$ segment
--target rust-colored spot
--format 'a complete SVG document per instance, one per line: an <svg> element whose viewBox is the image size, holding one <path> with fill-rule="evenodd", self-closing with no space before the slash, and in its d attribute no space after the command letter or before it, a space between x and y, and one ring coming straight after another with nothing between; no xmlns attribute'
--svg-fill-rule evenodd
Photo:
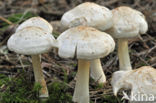
<svg viewBox="0 0 156 103"><path fill-rule="evenodd" d="M78 29L79 31L87 29L87 27L85 26L79 26Z"/></svg>

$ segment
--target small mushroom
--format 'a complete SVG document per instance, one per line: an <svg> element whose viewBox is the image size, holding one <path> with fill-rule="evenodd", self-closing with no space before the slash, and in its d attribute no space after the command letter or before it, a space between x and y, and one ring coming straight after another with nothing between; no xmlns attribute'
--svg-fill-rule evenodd
<svg viewBox="0 0 156 103"><path fill-rule="evenodd" d="M35 81L41 85L42 87L39 93L41 94L39 95L41 99L44 98L48 97L48 92L45 79L41 68L41 63L40 54L48 52L53 46L54 43L55 45L55 40L53 36L49 33L45 31L42 28L38 27L30 26L19 30L9 38L7 45L9 49L10 50L20 54L29 55L31 55L32 59L32 62L34 71Z"/></svg>
<svg viewBox="0 0 156 103"><path fill-rule="evenodd" d="M19 26L16 30L16 32L17 32L22 29L26 27L31 26L39 27L46 31L47 32L52 33L53 29L54 28L50 25L52 24L50 24L44 19L40 17L33 17L25 21L21 24Z"/></svg>
<svg viewBox="0 0 156 103"><path fill-rule="evenodd" d="M128 40L129 38L133 38L139 35L140 34L144 34L148 30L148 26L144 16L142 13L129 7L123 6L116 8L112 10L113 18L113 24L112 28L110 28L107 32L113 36L114 38L118 39L118 54L119 60L120 70L132 70L132 65L131 67L130 59L128 51Z"/></svg>
<svg viewBox="0 0 156 103"><path fill-rule="evenodd" d="M65 28L69 28L78 26L83 25L93 27L95 28L103 31L110 28L113 24L112 19L112 15L111 11L107 8L91 2L86 2L77 6L71 10L70 10L63 15L61 19L62 26L63 25ZM100 59L96 59L91 61L91 76L94 80L99 82L101 84L106 82L106 76L105 76L102 68Z"/></svg>
<svg viewBox="0 0 156 103"><path fill-rule="evenodd" d="M152 68L154 67L146 66L145 66L138 68L138 69L126 71L118 71L114 73L113 74L111 83L113 88L114 95L117 96L118 91L122 88L124 89L131 90L131 94L129 98L131 102L132 101L139 101L139 98L135 98L135 100L131 100L134 98L131 98L132 96L137 95L141 95L152 96L150 95L156 96L156 69Z"/></svg>
<svg viewBox="0 0 156 103"><path fill-rule="evenodd" d="M74 57L78 59L78 70L76 84L73 99L74 102L83 103L89 103L89 72L90 64L91 60L93 60L101 58L107 55L111 52L112 52L115 46L115 43L111 36L109 34L102 32L99 31L91 27L82 26L78 26L67 30L64 32L57 38L58 42L58 46L59 48L58 53L60 57L67 58L74 58Z"/></svg>

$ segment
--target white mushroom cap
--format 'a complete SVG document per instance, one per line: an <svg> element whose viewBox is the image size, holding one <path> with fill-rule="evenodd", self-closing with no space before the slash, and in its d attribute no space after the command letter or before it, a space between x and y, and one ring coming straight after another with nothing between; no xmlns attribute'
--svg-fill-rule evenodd
<svg viewBox="0 0 156 103"><path fill-rule="evenodd" d="M35 54L39 54L49 51L52 47L54 45L55 41L54 37L49 33L38 27L33 27L34 26L30 27L27 27L23 29L20 30L10 37L8 41L7 45L10 50L20 54L31 55Z"/></svg>
<svg viewBox="0 0 156 103"><path fill-rule="evenodd" d="M156 96L156 69L153 68L149 66L144 66L142 67L134 70L126 71L118 71L114 73L113 74L112 80L111 82L113 89L114 94L116 95L118 91L122 88L127 89L131 89L131 93L139 93L148 94L152 94Z"/></svg>
<svg viewBox="0 0 156 103"><path fill-rule="evenodd" d="M128 71L117 71L114 73L113 74L111 84L113 88L114 95L116 96L118 91L122 88L129 89L131 89L131 84L127 83L126 84L124 80L127 80L125 78L129 79L127 77L127 75L130 74L128 73L132 71L130 70Z"/></svg>
<svg viewBox="0 0 156 103"><path fill-rule="evenodd" d="M79 26L78 27L72 28L67 30L60 35L57 40L58 40L59 44L59 49L58 53L60 57L66 58L70 58L77 57L77 59L95 59L103 57L107 55L114 50L115 44L114 40L113 39L109 34L102 32L99 31L91 27Z"/></svg>
<svg viewBox="0 0 156 103"><path fill-rule="evenodd" d="M140 12L129 7L123 6L117 8L112 10L113 18L113 24L112 28L107 32L110 33L113 37L118 38L130 38L135 37L140 34L144 34L148 29L148 25L143 14Z"/></svg>
<svg viewBox="0 0 156 103"><path fill-rule="evenodd" d="M82 25L90 26L104 31L105 30L111 27L112 25L112 15L111 11L107 8L94 3L88 2L81 4L69 11L64 14L61 20L61 23L65 26L63 27L68 27L68 28L77 26Z"/></svg>
<svg viewBox="0 0 156 103"><path fill-rule="evenodd" d="M16 32L17 32L22 29L29 26L34 26L39 27L46 31L50 33L52 33L53 29L54 28L50 25L52 24L50 24L44 19L40 17L33 17L25 21L21 24L19 26L16 30Z"/></svg>

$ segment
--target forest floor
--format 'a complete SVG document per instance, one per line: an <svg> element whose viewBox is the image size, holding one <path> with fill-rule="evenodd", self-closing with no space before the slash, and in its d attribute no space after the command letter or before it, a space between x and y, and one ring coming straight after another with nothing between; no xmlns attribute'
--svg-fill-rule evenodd
<svg viewBox="0 0 156 103"><path fill-rule="evenodd" d="M89 0L38 0L38 2L32 2L32 0L0 0L0 103L39 103L38 94L39 86L34 84L34 79L32 65L30 56L20 55L13 52L9 51L6 45L7 41L10 36L14 31L18 24L31 17L36 16L41 16L47 20L53 25L54 29L53 33L56 39L63 30L59 21L64 13L74 7L81 3L85 2ZM90 0L91 1L107 7L111 9L122 5L129 6L138 10L144 13L148 22L149 28L147 33L136 38L129 40L129 49L131 61L134 70L135 69L145 65L151 66L156 68L156 0ZM77 61L74 59L63 59L58 56L54 49L48 53L42 55L42 66L48 87L50 97L47 103L72 103L72 95L74 90L75 82L75 77L77 69ZM119 97L113 96L112 88L110 84L112 73L119 69L117 53L116 50L110 54L110 55L102 59L101 58L103 69L107 77L107 83L101 87L97 82L90 79L90 91L91 103L123 103L120 98L122 93L119 93Z"/></svg>

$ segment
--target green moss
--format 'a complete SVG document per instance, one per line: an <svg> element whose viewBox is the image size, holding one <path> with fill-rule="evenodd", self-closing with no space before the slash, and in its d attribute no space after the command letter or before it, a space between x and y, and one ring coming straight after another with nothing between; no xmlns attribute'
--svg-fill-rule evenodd
<svg viewBox="0 0 156 103"><path fill-rule="evenodd" d="M121 100L121 98L120 97L116 97L111 95L103 95L102 101L104 102L102 103L122 103Z"/></svg>
<svg viewBox="0 0 156 103"><path fill-rule="evenodd" d="M39 98L38 97L39 91L41 88L40 84L36 83L34 84L33 82L35 81L30 81L28 77L29 77L30 74L23 71L24 72L19 73L16 77L10 78L5 75L0 74L0 103L41 103L43 102L39 102ZM67 86L65 82L56 82L58 81L54 82L50 85L48 87L50 97L49 98L46 103L72 103L72 95L67 91L69 91L69 87Z"/></svg>
<svg viewBox="0 0 156 103"><path fill-rule="evenodd" d="M77 73L78 72L74 72L74 70L71 74L70 73L71 77L75 78L75 77Z"/></svg>
<svg viewBox="0 0 156 103"><path fill-rule="evenodd" d="M48 102L51 103L72 103L72 98L71 94L67 92L69 88L65 83L61 82L53 82L49 87L49 92L50 96Z"/></svg>
<svg viewBox="0 0 156 103"><path fill-rule="evenodd" d="M0 78L0 82L1 86L3 85L2 89L1 87L0 89L1 93L0 91L0 101L3 103L11 103L15 102L20 103L22 102L27 103L37 103L38 101L38 97L37 99L36 93L39 91L35 89L33 91L32 87L33 89L33 84L28 80L26 79L28 75L23 72L17 75L17 77L11 78L10 78L4 75L1 75L2 78Z"/></svg>
<svg viewBox="0 0 156 103"><path fill-rule="evenodd" d="M97 85L97 89L102 89L104 86L104 84L102 83L98 84Z"/></svg>
<svg viewBox="0 0 156 103"><path fill-rule="evenodd" d="M44 102L39 101L38 95L41 88L40 84L36 83L34 85L34 81L31 81L30 78L30 73L23 71L22 72L20 71L15 77L9 78L8 76L0 74L0 103L42 103ZM52 82L52 83L48 85L49 95L49 99L47 100L48 101L43 103L73 103L72 100L72 94L70 94L74 91L71 91L71 89L68 85L66 81L66 75L65 78L63 82L59 81ZM97 103L122 103L120 97L118 98L109 94L111 95L105 95L101 96L100 100L97 100ZM99 85L100 86L95 87L96 90L96 88L98 89L103 87ZM95 103L92 101L90 101L90 103Z"/></svg>
<svg viewBox="0 0 156 103"><path fill-rule="evenodd" d="M53 36L56 38L61 34L55 31L54 33L53 31Z"/></svg>
<svg viewBox="0 0 156 103"><path fill-rule="evenodd" d="M66 84L68 81L68 77L67 72L63 69L65 68L61 68L64 74L63 76L63 80Z"/></svg>
<svg viewBox="0 0 156 103"><path fill-rule="evenodd" d="M32 91L37 92L43 87L38 83L35 83L34 87L33 87Z"/></svg>
<svg viewBox="0 0 156 103"><path fill-rule="evenodd" d="M0 74L0 87L3 85L8 84L6 83L10 80L9 79L6 75Z"/></svg>

